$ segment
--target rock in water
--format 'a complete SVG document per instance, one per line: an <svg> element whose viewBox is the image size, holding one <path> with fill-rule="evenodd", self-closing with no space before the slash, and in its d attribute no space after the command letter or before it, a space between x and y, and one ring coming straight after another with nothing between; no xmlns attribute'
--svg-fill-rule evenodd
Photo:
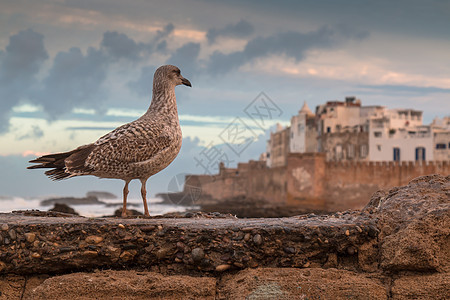
<svg viewBox="0 0 450 300"><path fill-rule="evenodd" d="M49 210L49 211L65 213L69 214L78 215L80 215L74 209L69 206L65 204L57 203L55 203L53 208Z"/></svg>

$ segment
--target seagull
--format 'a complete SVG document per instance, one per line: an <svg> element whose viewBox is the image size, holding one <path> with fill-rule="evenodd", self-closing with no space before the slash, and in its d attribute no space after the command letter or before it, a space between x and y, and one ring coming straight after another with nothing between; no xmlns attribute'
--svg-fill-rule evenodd
<svg viewBox="0 0 450 300"><path fill-rule="evenodd" d="M27 167L28 169L51 168L45 172L47 176L56 181L77 176L92 175L102 178L124 179L122 217L126 217L126 208L128 191L128 186L131 180L138 178L141 182L141 194L144 206L145 216L149 216L146 195L146 182L148 178L166 168L175 158L178 154L182 143L182 134L179 122L175 92L175 86L184 85L191 87L190 81L182 76L178 67L171 65L165 65L158 68L154 75L152 101L146 113L137 120L123 125L103 136L93 143L81 146L71 151L45 155L28 162L38 164Z"/></svg>

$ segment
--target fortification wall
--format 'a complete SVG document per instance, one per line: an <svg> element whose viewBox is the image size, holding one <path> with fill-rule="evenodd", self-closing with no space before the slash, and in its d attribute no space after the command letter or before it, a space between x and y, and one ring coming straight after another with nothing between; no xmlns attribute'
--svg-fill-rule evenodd
<svg viewBox="0 0 450 300"><path fill-rule="evenodd" d="M222 201L228 199L242 197L251 199L262 200L272 203L284 203L286 195L286 168L281 167L275 168L268 168L259 162L250 162L244 164L240 163L237 168L233 172L229 172L230 169L221 169L220 174L212 176L204 175L191 175L186 178L185 188L194 186L201 189L201 196L198 200L198 204L208 204L212 202Z"/></svg>
<svg viewBox="0 0 450 300"><path fill-rule="evenodd" d="M307 153L303 154L290 154L288 158L287 171L287 189L286 204L288 205L305 207L312 210L323 210L326 204L326 200L322 197L325 193L323 181L326 171L325 154L319 153Z"/></svg>
<svg viewBox="0 0 450 300"><path fill-rule="evenodd" d="M411 179L421 176L431 174L437 174L446 175L450 174L450 165L448 161L439 162L405 162L401 163L395 162L326 162L326 169L325 176L322 181L325 184L323 197L327 199L324 210L334 211L342 209L361 209L365 204L365 199L369 198L374 192L380 189L384 189L407 184Z"/></svg>
<svg viewBox="0 0 450 300"><path fill-rule="evenodd" d="M226 169L222 167L220 173L214 176L196 175L188 177L187 184L199 187L202 193L198 204L213 203L240 197L255 200L263 200L272 204L283 204L288 206L301 207L307 210L335 211L349 209L361 209L373 193L378 190L407 184L411 179L428 174L437 174L446 175L450 174L450 161L420 162L333 162L327 161L324 153L291 153L288 157L287 167L267 168L262 162L254 161L247 163L240 163L236 169Z"/></svg>

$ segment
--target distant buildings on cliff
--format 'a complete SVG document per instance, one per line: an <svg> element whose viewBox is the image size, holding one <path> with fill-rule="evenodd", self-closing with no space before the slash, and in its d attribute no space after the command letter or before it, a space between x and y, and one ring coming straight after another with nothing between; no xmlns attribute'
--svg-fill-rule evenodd
<svg viewBox="0 0 450 300"><path fill-rule="evenodd" d="M360 100L353 97L346 97L345 101L330 101L316 107L315 114L311 111L305 102L298 114L292 117L290 126L284 128L279 125L276 131L272 133L267 144L267 151L261 155L261 160L265 160L268 167L286 166L288 153L325 153L327 161L395 161L399 162L412 161L450 161L450 117L435 120L429 125L423 125L422 118L422 111L410 109L389 109L383 106L362 106Z"/></svg>

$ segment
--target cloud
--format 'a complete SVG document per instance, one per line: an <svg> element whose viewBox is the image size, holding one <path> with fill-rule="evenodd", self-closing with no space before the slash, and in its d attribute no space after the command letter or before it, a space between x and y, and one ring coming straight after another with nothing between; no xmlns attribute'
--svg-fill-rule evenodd
<svg viewBox="0 0 450 300"><path fill-rule="evenodd" d="M243 50L225 54L219 51L215 51L210 57L208 68L211 73L225 73L255 59L271 55L286 55L299 61L303 60L306 55L308 50L317 49L329 49L349 40L360 40L365 38L369 35L367 31L353 31L350 27L343 25L339 25L333 28L326 26L319 28L318 30L305 33L294 31L281 32L270 36L264 37L259 36L249 41Z"/></svg>
<svg viewBox="0 0 450 300"><path fill-rule="evenodd" d="M168 37L168 36L172 34L175 28L175 27L172 23L168 23L162 30L158 30L157 33L156 37L155 37L154 41L159 41L163 39Z"/></svg>
<svg viewBox="0 0 450 300"><path fill-rule="evenodd" d="M244 38L250 36L254 31L253 25L246 21L242 19L236 24L230 24L224 27L225 28L215 29L215 28L208 30L206 37L207 37L209 44L213 44L219 37Z"/></svg>
<svg viewBox="0 0 450 300"><path fill-rule="evenodd" d="M20 136L15 139L21 141L19 140L32 139L38 139L45 135L44 134L43 130L37 125L33 125L30 131L24 135Z"/></svg>
<svg viewBox="0 0 450 300"><path fill-rule="evenodd" d="M46 113L53 119L59 118L63 114L70 112L76 107L89 107L101 112L103 99L105 99L104 92L102 89L102 84L105 80L108 66L108 57L100 50L89 46L86 55L78 48L74 47L66 51L62 51L57 54L48 75L42 82L43 86L39 93L36 96L36 104L42 105Z"/></svg>
<svg viewBox="0 0 450 300"><path fill-rule="evenodd" d="M182 74L186 74L190 77L197 73L198 69L199 69L198 58L200 51L200 43L194 43L190 42L190 43L185 44L176 50L172 55L167 61L166 63L178 66L182 70Z"/></svg>
<svg viewBox="0 0 450 300"><path fill-rule="evenodd" d="M40 82L36 80L35 75L41 70L42 64L48 57L44 44L44 36L29 29L10 37L10 42L4 51L0 51L0 95L2 100L0 104L0 133L8 130L8 125L11 109L23 99L42 107L52 119L56 119L59 115L69 112L76 107L87 107L101 110L103 100L106 96L102 86L110 67L118 60L136 61L146 57L154 51L167 52L167 43L165 39L173 33L174 25L170 23L157 32L155 37L148 43L137 42L125 34L113 31L105 32L99 47L89 47L85 54L79 47L73 47L66 51L61 51L56 54L46 77ZM174 53L172 57L174 61L178 61L185 57L197 56L199 51L190 45L186 45ZM153 71L148 82L151 90ZM144 69L144 79L147 74Z"/></svg>
<svg viewBox="0 0 450 300"><path fill-rule="evenodd" d="M101 45L110 56L115 59L119 59L124 58L129 59L135 61L140 58L140 52L145 49L145 45L136 43L133 39L129 38L126 34L115 32L108 31L104 33L103 38Z"/></svg>
<svg viewBox="0 0 450 300"><path fill-rule="evenodd" d="M30 29L28 29L11 36L5 50L1 52L0 61L0 134L6 132L9 127L9 116L12 108L16 105L25 97L29 94L36 84L36 76L40 69L43 63L48 57L48 55L43 43L44 36Z"/></svg>
<svg viewBox="0 0 450 300"><path fill-rule="evenodd" d="M167 42L165 39L172 34L175 28L173 24L169 23L162 30L158 30L155 37L149 43L140 42L136 42L125 34L114 31L108 31L103 34L103 38L101 42L101 46L114 60L123 59L134 61L145 58L145 56L156 51L165 53L167 50Z"/></svg>
<svg viewBox="0 0 450 300"><path fill-rule="evenodd" d="M151 94L152 90L152 85L154 72L156 71L156 67L154 66L145 66L141 68L141 73L138 79L133 81L128 82L127 87L132 91L138 95L142 97L146 97Z"/></svg>
<svg viewBox="0 0 450 300"><path fill-rule="evenodd" d="M433 94L437 93L450 94L450 88L428 87L415 86L403 85L359 85L358 87L363 89L364 93L365 92L376 94L380 93L383 94L394 94L417 95L426 95Z"/></svg>

